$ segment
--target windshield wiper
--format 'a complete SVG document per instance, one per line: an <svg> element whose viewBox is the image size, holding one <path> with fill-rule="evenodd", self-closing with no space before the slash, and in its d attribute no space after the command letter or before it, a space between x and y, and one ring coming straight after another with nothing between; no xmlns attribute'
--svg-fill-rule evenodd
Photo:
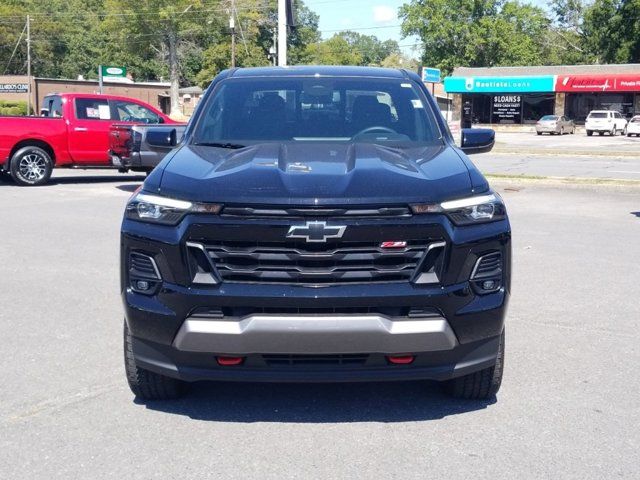
<svg viewBox="0 0 640 480"><path fill-rule="evenodd" d="M231 149L237 149L244 148L247 146L246 145L230 143L226 142L198 142L200 143L196 143L193 145L200 146L205 146L222 148Z"/></svg>

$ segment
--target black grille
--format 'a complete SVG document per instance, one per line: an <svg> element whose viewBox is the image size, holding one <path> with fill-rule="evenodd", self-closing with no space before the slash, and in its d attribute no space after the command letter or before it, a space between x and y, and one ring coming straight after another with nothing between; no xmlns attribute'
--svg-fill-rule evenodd
<svg viewBox="0 0 640 480"><path fill-rule="evenodd" d="M233 242L227 241L205 246L216 267L218 273L223 281L272 283L294 283L317 284L402 281L410 281L428 245L425 241L415 242L408 242L405 248L381 248L379 242L351 242L312 244L304 242Z"/></svg>
<svg viewBox="0 0 640 480"><path fill-rule="evenodd" d="M317 365L321 366L330 365L340 366L357 365L365 364L370 354L345 354L323 355L297 355L275 354L266 354L262 356L265 362L269 366L308 366Z"/></svg>
<svg viewBox="0 0 640 480"><path fill-rule="evenodd" d="M235 216L264 217L332 217L406 217L411 216L411 211L407 206L387 207L368 207L346 208L294 207L284 208L276 206L271 207L224 206L222 215Z"/></svg>
<svg viewBox="0 0 640 480"><path fill-rule="evenodd" d="M472 277L473 280L497 276L502 273L502 256L500 252L495 252L483 256L479 259L474 270Z"/></svg>
<svg viewBox="0 0 640 480"><path fill-rule="evenodd" d="M132 252L130 255L130 273L132 276L152 279L159 279L154 262L151 257L140 253L136 253Z"/></svg>

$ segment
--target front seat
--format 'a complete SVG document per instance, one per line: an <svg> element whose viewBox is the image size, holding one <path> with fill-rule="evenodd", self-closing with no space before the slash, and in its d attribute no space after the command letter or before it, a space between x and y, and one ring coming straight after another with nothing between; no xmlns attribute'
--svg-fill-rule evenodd
<svg viewBox="0 0 640 480"><path fill-rule="evenodd" d="M354 134L360 131L373 126L390 127L392 118L391 114L391 110L389 106L378 101L377 97L366 95L361 95L356 98L353 103L351 120L352 130Z"/></svg>

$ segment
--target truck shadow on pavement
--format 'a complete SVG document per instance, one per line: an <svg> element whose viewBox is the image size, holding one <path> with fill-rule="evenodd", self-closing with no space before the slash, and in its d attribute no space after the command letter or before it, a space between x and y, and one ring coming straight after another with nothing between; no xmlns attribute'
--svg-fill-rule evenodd
<svg viewBox="0 0 640 480"><path fill-rule="evenodd" d="M495 398L483 401L476 401L453 399L443 394L436 382L416 382L354 383L336 384L202 383L195 383L186 397L176 401L163 401L135 402L151 410L184 416L203 421L250 423L257 422L302 423L334 423L379 422L385 423L433 420L486 408L496 402Z"/></svg>

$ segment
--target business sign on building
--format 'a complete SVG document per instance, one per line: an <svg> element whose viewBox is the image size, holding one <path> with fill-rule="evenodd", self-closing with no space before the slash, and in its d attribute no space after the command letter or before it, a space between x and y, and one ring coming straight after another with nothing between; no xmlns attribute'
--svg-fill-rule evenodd
<svg viewBox="0 0 640 480"><path fill-rule="evenodd" d="M538 92L554 92L555 77L551 75L548 76L524 76L502 77L448 77L444 79L444 88L447 93L515 93Z"/></svg>
<svg viewBox="0 0 640 480"><path fill-rule="evenodd" d="M627 92L640 91L640 74L613 74L609 75L558 75L556 81L555 90L558 92Z"/></svg>
<svg viewBox="0 0 640 480"><path fill-rule="evenodd" d="M520 119L522 114L522 95L494 95L492 105L492 123L520 123Z"/></svg>
<svg viewBox="0 0 640 480"><path fill-rule="evenodd" d="M0 93L28 93L28 83L0 83Z"/></svg>

